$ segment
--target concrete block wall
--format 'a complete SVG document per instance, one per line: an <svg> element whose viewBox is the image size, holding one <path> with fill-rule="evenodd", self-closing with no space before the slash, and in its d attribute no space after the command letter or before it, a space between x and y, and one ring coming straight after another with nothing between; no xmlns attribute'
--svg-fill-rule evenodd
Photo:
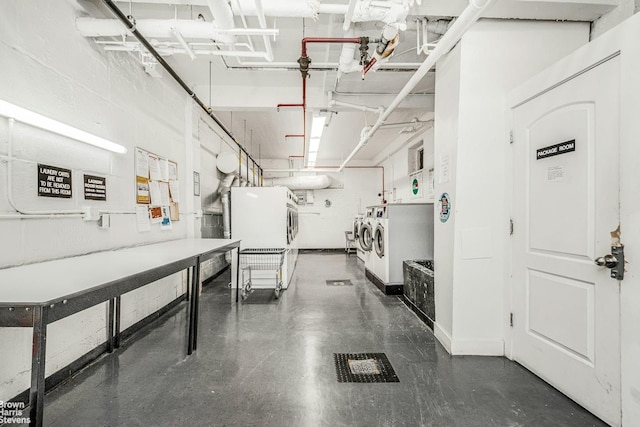
<svg viewBox="0 0 640 427"><path fill-rule="evenodd" d="M215 155L223 149L232 151L233 143L222 144L224 134L214 125L209 125L213 132L201 133L197 123L208 120L168 75L158 79L147 76L134 55L108 53L75 31L75 18L84 14L79 2L46 2L9 0L0 3L0 56L2 63L0 74L0 99L20 106L125 146L129 150L125 155L116 154L18 123L13 127L13 196L20 209L42 211L81 209L85 206L112 212L110 229L99 229L96 221L86 221L77 217L42 219L13 219L6 216L16 214L7 201L7 186L9 125L5 117L0 120L0 268L105 250L200 235L200 221L193 213L200 208L200 197L193 197L193 170L198 171L215 185L216 173L215 162L200 163L200 146L206 146ZM138 232L134 215L135 201L134 152L136 146L177 162L182 197L181 220L173 223L173 230L162 231L154 224L150 232ZM50 325L47 353L47 375L58 370L106 341L106 305L102 304ZM30 375L31 329L0 328L0 400L7 400L28 388ZM123 296L122 328L126 328L184 294L186 274L178 273ZM37 163L73 169L73 199L56 199L37 196ZM107 202L83 201L82 183L84 172L107 178Z"/></svg>

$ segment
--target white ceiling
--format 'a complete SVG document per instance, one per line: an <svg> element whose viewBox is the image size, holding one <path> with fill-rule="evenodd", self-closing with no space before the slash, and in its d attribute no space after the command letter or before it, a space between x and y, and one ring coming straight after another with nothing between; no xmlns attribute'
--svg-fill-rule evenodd
<svg viewBox="0 0 640 427"><path fill-rule="evenodd" d="M195 91L255 159L280 158L302 155L302 138L284 138L288 134L303 133L302 112L300 108L275 109L278 103L302 103L301 77L296 62L300 56L302 37L343 37L344 15L320 14L317 20L299 18L267 17L267 28L278 28L279 33L275 40L271 39L274 55L273 64L261 59L240 60L230 57L199 55L193 60L185 54L169 55L165 59ZM375 122L377 114L340 107L328 108L328 91L334 92L333 99L375 108L388 106L426 56L416 54L416 18L438 19L457 16L468 4L467 0L422 0L422 5L413 7L407 19L408 29L401 33L400 42L388 67L366 75L363 81L359 72L344 75L337 81L337 64L342 45L308 44L308 55L312 60L308 89L307 130L309 133L313 114L330 114L331 118L323 134L317 165L333 164L346 158L359 141L362 128ZM540 0L499 0L486 14L491 18L593 20L610 10L619 0L566 0L562 1ZM208 23L213 19L205 0L135 0L116 2L123 12L138 19L195 19L201 14ZM407 100L388 118L387 123L405 122L417 118L429 118L433 107L435 72L430 72L418 85ZM371 160L388 144L399 137L399 127L380 130L356 156L357 160ZM384 23L369 22L355 25L355 36L379 37ZM94 18L113 18L97 0L92 0L87 10ZM264 50L263 38L254 36L252 41L256 50ZM256 17L247 17L248 28L260 28ZM349 0L322 0L322 4L348 4ZM243 27L240 17L234 16L235 26ZM114 55L133 54L125 52L108 52ZM393 63L402 63L403 69L397 69ZM163 70L161 78L171 79ZM247 41L247 37L238 36L238 41ZM370 44L370 54L376 45Z"/></svg>

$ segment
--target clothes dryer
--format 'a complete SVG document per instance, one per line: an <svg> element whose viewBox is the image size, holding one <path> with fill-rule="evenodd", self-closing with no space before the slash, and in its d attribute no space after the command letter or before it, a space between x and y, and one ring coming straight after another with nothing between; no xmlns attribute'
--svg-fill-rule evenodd
<svg viewBox="0 0 640 427"><path fill-rule="evenodd" d="M357 256L360 260L364 261L364 251L360 242L360 235L362 231L362 227L364 218L364 215L360 214L354 217L353 232L353 237L355 241L356 251Z"/></svg>

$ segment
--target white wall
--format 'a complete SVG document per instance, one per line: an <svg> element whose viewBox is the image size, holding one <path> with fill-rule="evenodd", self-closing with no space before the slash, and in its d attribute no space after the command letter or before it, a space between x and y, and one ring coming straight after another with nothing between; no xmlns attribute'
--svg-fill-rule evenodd
<svg viewBox="0 0 640 427"><path fill-rule="evenodd" d="M403 134L397 135L396 140L386 149L373 159L373 164L383 166L385 170L385 197L388 203L424 203L433 201L433 192L429 193L429 170L434 168L434 131L432 122L424 125L424 129L414 134ZM424 166L421 173L422 183L418 194L414 195L412 191L412 179L410 175L409 164L410 151L420 147L424 148ZM429 112L419 119L427 122L433 118L433 113Z"/></svg>
<svg viewBox="0 0 640 427"><path fill-rule="evenodd" d="M115 154L20 124L15 124L13 191L16 203L23 209L36 210L77 209L87 205L103 210L126 212L112 215L110 230L100 230L95 222L74 218L52 219L8 219L1 216L15 213L7 201L7 163L4 157L0 163L0 268L114 248L193 236L200 227L200 220L194 218L194 208L200 205L199 199L192 196L192 170L215 172L215 166L199 165L199 139L194 125L201 115L187 95L168 77L157 80L146 75L133 55L107 53L76 31L74 21L79 12L74 2L14 1L0 2L0 57L2 61L0 98L116 142L128 148L127 155ZM150 232L138 233L135 221L134 149L136 145L177 162L182 195L185 200L180 221L174 222L172 231L162 231L155 224ZM50 325L47 353L47 374L52 373L106 341L105 305L103 304ZM0 400L5 400L28 388L30 375L31 329L1 328ZM124 296L122 326L126 328L184 293L184 274L176 274ZM38 162L73 169L74 199L54 199L38 197L36 193L36 166ZM82 176L83 172L107 177L108 202L84 202L82 195ZM0 117L0 156L7 154L8 121Z"/></svg>
<svg viewBox="0 0 640 427"><path fill-rule="evenodd" d="M454 354L481 354L502 355L507 317L504 308L505 270L508 264L506 253L509 219L507 214L506 199L508 178L505 166L509 137L506 121L506 92L513 87L588 41L589 25L582 23L483 20L477 23L463 38L460 45L440 64L436 83L435 150L436 176L441 165L442 155L449 155L450 181L442 184L436 179L436 201L444 191L451 196L454 213L447 224L436 222L435 270L437 335ZM453 83L459 76L459 88ZM458 109L453 104L457 98Z"/></svg>
<svg viewBox="0 0 640 427"><path fill-rule="evenodd" d="M298 248L303 249L326 249L343 248L345 244L345 237L344 232L352 230L355 215L362 213L367 206L380 204L380 199L378 195L382 190L382 170L378 168L369 168L359 162L353 162L341 173L320 173L330 177L332 181L331 187L323 190L313 190L314 203L298 207L299 221ZM261 165L266 169L288 168L288 160L263 160ZM280 176L287 176L287 173L265 173L265 178ZM340 164L340 161L326 161L327 164ZM351 166L365 166L365 168L351 168ZM330 207L325 206L327 199L330 203Z"/></svg>

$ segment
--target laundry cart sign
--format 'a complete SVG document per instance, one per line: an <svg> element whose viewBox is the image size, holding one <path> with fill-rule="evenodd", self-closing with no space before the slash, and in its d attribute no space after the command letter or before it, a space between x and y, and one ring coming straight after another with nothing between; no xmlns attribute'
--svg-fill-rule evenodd
<svg viewBox="0 0 640 427"><path fill-rule="evenodd" d="M451 204L450 197L447 193L443 193L439 199L440 211L439 216L441 223L446 223L450 216L451 208Z"/></svg>
<svg viewBox="0 0 640 427"><path fill-rule="evenodd" d="M43 164L38 164L38 196L46 197L65 198L72 198L72 170Z"/></svg>

